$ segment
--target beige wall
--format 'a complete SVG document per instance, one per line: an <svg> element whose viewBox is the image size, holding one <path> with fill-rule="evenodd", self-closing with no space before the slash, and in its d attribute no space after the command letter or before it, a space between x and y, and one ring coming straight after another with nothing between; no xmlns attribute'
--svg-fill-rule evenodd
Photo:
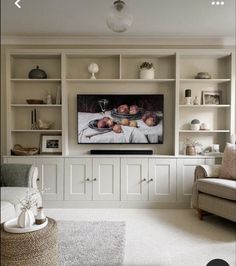
<svg viewBox="0 0 236 266"><path fill-rule="evenodd" d="M28 48L29 49L57 49L61 48L66 49L64 48L72 49L70 48L82 49L87 48L85 49L94 48L98 49L111 48L126 48L130 49L135 48L174 48L174 49L181 48L185 49L188 48L202 48L206 49L217 48L222 48L224 47L201 46L169 46L171 45L163 46L158 46L152 45L146 46L122 45L116 46L118 45L104 45L100 46L88 45L66 45L68 46L60 45L3 45L1 51L1 155L5 155L7 150L6 145L6 123L7 119L6 112L6 96L5 67L6 63L5 61L6 49ZM70 128L69 131L69 137L73 139L69 139L69 147L73 153L77 153L76 142L76 138L74 141L75 134L70 133L70 132L74 132L74 128ZM173 143L169 143L169 147L165 149L167 153L171 153L171 147L174 147ZM168 113L169 118L173 115L174 120L174 114L170 109L171 113L166 110L164 111ZM162 149L155 152L162 153ZM174 89L173 91L173 98L174 100ZM167 95L171 97L172 95ZM87 148L84 146L85 150ZM73 110L70 111L73 112Z"/></svg>

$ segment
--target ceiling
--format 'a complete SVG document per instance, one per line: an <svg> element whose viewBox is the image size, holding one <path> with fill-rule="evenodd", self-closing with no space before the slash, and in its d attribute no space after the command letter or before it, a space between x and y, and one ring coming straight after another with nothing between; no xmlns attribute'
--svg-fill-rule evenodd
<svg viewBox="0 0 236 266"><path fill-rule="evenodd" d="M103 36L137 36L141 37L148 36L206 36L231 37L235 38L235 0L225 0L224 6L211 6L211 0L125 0L130 7L134 17L134 22L130 29L125 33L114 33L110 31L106 25L106 18L109 8L112 4L113 0L21 0L20 3L23 8L19 9L14 5L15 0L1 0L1 19L2 35L9 36Z"/></svg>

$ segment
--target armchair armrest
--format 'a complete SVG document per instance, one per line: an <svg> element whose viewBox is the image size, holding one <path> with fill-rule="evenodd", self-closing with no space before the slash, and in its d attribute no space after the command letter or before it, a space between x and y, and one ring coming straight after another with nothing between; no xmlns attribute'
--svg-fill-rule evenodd
<svg viewBox="0 0 236 266"><path fill-rule="evenodd" d="M219 177L220 173L221 165L200 165L196 167L194 177L195 175L195 182L197 179L206 178L215 178Z"/></svg>
<svg viewBox="0 0 236 266"><path fill-rule="evenodd" d="M30 169L28 183L28 187L33 187L31 188L37 189L38 187L37 188L38 172L38 168L34 166L33 165Z"/></svg>

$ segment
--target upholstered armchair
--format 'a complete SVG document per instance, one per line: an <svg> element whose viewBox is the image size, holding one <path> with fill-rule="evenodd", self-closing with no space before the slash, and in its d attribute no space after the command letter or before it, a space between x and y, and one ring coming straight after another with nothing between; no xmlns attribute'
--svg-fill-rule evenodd
<svg viewBox="0 0 236 266"><path fill-rule="evenodd" d="M236 222L236 146L232 144L227 144L224 153L223 158L222 165L201 165L196 167L195 172L195 180L193 188L192 203L192 207L198 211L199 218L202 219L205 212L214 214L223 217L232 221Z"/></svg>
<svg viewBox="0 0 236 266"><path fill-rule="evenodd" d="M21 210L20 200L24 199L27 193L34 194L33 196L37 202L37 206L42 206L42 198L37 188L38 169L32 165L22 164L3 164L1 167L1 222L4 222L10 219L17 217Z"/></svg>

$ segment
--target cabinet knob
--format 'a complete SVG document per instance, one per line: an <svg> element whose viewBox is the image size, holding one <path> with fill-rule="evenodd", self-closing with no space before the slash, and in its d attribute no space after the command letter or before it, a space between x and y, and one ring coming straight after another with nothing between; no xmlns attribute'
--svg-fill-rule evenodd
<svg viewBox="0 0 236 266"><path fill-rule="evenodd" d="M145 178L141 180L141 182L145 182L146 180L146 178Z"/></svg>
<svg viewBox="0 0 236 266"><path fill-rule="evenodd" d="M86 181L90 181L90 179L88 178L85 179Z"/></svg>
<svg viewBox="0 0 236 266"><path fill-rule="evenodd" d="M93 177L93 181L96 181L98 179L94 178Z"/></svg>
<svg viewBox="0 0 236 266"><path fill-rule="evenodd" d="M40 180L38 177L36 181L39 182Z"/></svg>
<svg viewBox="0 0 236 266"><path fill-rule="evenodd" d="M151 180L150 178L148 182L152 182L153 180L153 178L151 178Z"/></svg>

